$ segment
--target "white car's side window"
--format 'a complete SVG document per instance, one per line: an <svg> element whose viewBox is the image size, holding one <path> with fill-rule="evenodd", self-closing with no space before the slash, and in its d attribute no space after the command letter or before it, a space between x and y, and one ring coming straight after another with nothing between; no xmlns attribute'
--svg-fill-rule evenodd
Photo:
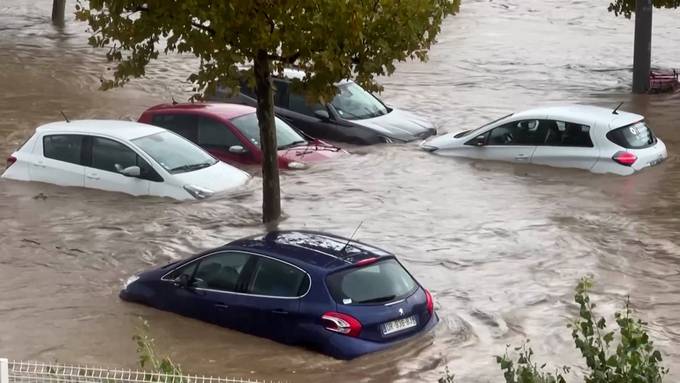
<svg viewBox="0 0 680 383"><path fill-rule="evenodd" d="M545 145L552 146L581 147L593 147L593 143L590 136L590 127L586 125L582 124L560 121L546 120L545 123L547 124L548 132L545 143Z"/></svg>
<svg viewBox="0 0 680 383"><path fill-rule="evenodd" d="M91 136L91 160L89 167L110 172L119 174L124 169L134 166L138 166L140 170L139 178L158 182L162 182L163 178L141 157L137 153L127 146L119 142L109 139L101 137Z"/></svg>
<svg viewBox="0 0 680 383"><path fill-rule="evenodd" d="M132 166L138 166L137 154L125 145L109 139L98 137L92 137L92 156L91 167L102 170L117 173L122 169Z"/></svg>
<svg viewBox="0 0 680 383"><path fill-rule="evenodd" d="M514 121L503 125L490 130L486 145L510 145L529 146L540 145L544 143L547 131L547 126L543 121L533 119L527 120Z"/></svg>
<svg viewBox="0 0 680 383"><path fill-rule="evenodd" d="M56 160L81 165L82 163L82 159L83 135L78 135L60 134L58 135L47 135L43 137L43 155L44 157Z"/></svg>

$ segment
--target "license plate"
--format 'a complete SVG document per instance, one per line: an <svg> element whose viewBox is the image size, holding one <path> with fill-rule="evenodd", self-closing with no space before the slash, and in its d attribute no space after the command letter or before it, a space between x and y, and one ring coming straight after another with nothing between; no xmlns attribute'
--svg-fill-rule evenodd
<svg viewBox="0 0 680 383"><path fill-rule="evenodd" d="M387 335L414 327L418 324L417 323L415 316L411 316L406 318L400 319L393 321L384 323L382 326L382 331L383 335Z"/></svg>
<svg viewBox="0 0 680 383"><path fill-rule="evenodd" d="M656 159L652 161L649 162L649 166L654 166L659 164L664 161L664 157L662 156L661 156Z"/></svg>

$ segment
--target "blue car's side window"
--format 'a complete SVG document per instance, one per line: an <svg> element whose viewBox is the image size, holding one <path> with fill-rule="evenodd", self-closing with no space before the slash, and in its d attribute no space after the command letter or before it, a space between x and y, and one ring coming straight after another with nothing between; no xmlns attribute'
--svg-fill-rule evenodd
<svg viewBox="0 0 680 383"><path fill-rule="evenodd" d="M239 281L246 266L251 257L250 254L235 252L226 252L209 256L204 258L199 262L191 282L192 287L223 291L236 292L242 290L239 285Z"/></svg>
<svg viewBox="0 0 680 383"><path fill-rule="evenodd" d="M299 297L305 294L309 288L309 276L303 271L291 265L272 259L264 257L260 257L254 270L252 281L248 292L252 294L277 297L289 297L287 298Z"/></svg>
<svg viewBox="0 0 680 383"><path fill-rule="evenodd" d="M174 280L179 279L182 275L186 275L189 280L192 277L196 268L197 262L193 262L189 264L181 267L166 275L163 279L170 280Z"/></svg>

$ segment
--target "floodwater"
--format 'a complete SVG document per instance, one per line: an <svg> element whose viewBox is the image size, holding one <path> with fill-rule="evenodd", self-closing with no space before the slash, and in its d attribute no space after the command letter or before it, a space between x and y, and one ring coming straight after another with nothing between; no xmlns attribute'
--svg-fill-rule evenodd
<svg viewBox="0 0 680 383"><path fill-rule="evenodd" d="M603 313L612 314L629 295L671 368L670 382L680 379L680 160L680 97L671 95L630 96L633 22L606 13L607 2L544 0L465 1L459 16L448 18L428 63L401 63L392 77L381 79L386 102L431 116L444 131L458 131L525 107L570 102L591 103L612 107L624 100L623 109L645 114L654 130L666 143L671 157L659 166L630 177L591 174L587 172L441 158L419 151L415 144L351 148L352 156L305 171L282 175L284 228L320 229L347 236L363 221L358 238L396 252L415 275L433 292L441 322L434 333L393 350L346 362L118 300L121 281L134 273L265 229L259 222L260 194L259 178L246 192L232 197L195 203L178 203L167 200L3 180L0 185L0 357L85 363L116 367L134 367L137 358L132 338L141 316L149 321L159 348L173 357L187 372L287 380L293 382L340 381L435 381L447 364L462 382L502 381L492 355L503 353L506 346L530 337L539 361L572 364L579 361L566 325L575 312L572 297L577 278L592 273L597 283L593 296ZM72 118L136 118L146 107L174 98L186 98L191 86L184 81L196 63L192 57L169 56L149 67L148 78L132 82L126 89L98 92L98 78L108 70L103 51L87 47L85 27L71 20L61 29L49 24L51 1L2 0L0 8L0 155L9 155L39 124L60 119L60 110ZM680 29L677 11L655 10L654 66L680 67Z"/></svg>

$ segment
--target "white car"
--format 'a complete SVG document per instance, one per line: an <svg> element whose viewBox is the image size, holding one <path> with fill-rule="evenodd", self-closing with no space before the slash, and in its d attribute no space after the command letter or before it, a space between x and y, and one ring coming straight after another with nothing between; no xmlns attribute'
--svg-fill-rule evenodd
<svg viewBox="0 0 680 383"><path fill-rule="evenodd" d="M7 168L1 177L25 181L37 181L65 186L75 186L127 193L134 195L150 195L180 199L202 199L222 191L243 185L249 180L250 176L244 172L217 160L201 148L178 135L158 127L134 122L102 120L82 120L66 122L55 122L38 127L32 137L7 159Z"/></svg>
<svg viewBox="0 0 680 383"><path fill-rule="evenodd" d="M538 164L560 167L587 169L595 173L613 173L621 175L628 175L647 167L659 164L668 157L665 144L652 133L641 115L593 106L572 105L533 109L505 116L476 129L439 136L421 143L421 148L437 155Z"/></svg>

